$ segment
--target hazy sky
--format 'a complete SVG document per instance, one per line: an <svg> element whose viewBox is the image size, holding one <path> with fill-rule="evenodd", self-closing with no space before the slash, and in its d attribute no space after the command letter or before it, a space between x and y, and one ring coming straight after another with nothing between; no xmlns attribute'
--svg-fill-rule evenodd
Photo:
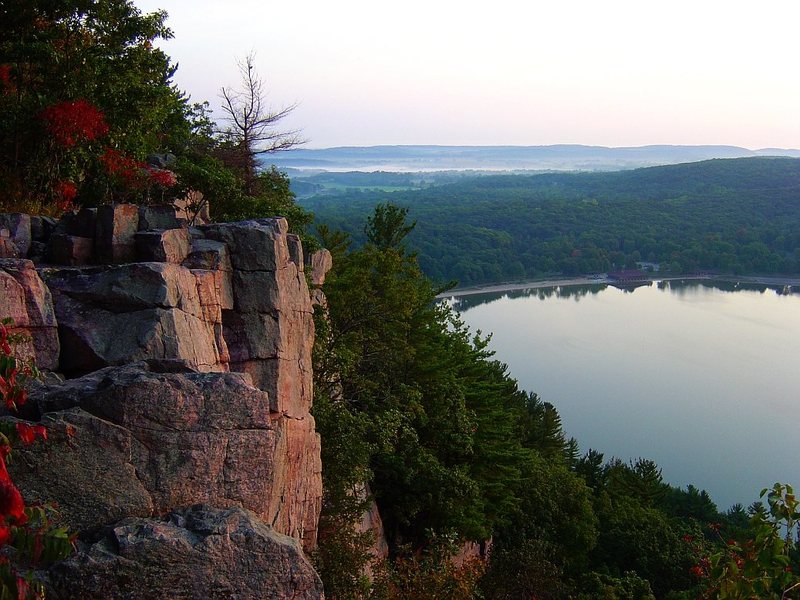
<svg viewBox="0 0 800 600"><path fill-rule="evenodd" d="M574 143L616 146L655 144L728 144L749 147L800 147L800 73L798 69L800 2L778 0L524 0L327 1L291 0L133 0L145 12L165 8L176 39L161 45L180 66L175 81L195 99L218 103L219 87L237 84L236 59L255 51L257 68L268 85L274 106L300 102L286 126L302 128L310 147L388 144L499 144L530 145Z"/></svg>

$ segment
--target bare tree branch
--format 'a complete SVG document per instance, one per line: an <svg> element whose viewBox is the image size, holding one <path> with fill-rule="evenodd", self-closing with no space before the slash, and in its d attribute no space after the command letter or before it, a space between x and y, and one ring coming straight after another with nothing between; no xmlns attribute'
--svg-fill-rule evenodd
<svg viewBox="0 0 800 600"><path fill-rule="evenodd" d="M222 109L228 126L220 132L238 157L235 161L243 171L247 192L252 192L256 174L256 156L290 149L306 142L299 130L288 130L279 128L279 123L297 107L296 103L274 110L267 102L263 82L254 68L255 55L251 53L237 62L241 77L240 87L236 89L221 88Z"/></svg>

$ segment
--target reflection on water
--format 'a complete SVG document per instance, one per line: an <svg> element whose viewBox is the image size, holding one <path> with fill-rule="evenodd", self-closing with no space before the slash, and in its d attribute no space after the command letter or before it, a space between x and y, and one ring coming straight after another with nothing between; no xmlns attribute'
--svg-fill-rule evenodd
<svg viewBox="0 0 800 600"><path fill-rule="evenodd" d="M657 282L657 286L661 289L668 290L675 293L682 294L695 291L699 288L711 288L717 290L726 292L749 291L762 293L773 292L779 295L800 294L800 287L787 285L771 285L759 283L724 281L714 280L666 280Z"/></svg>
<svg viewBox="0 0 800 600"><path fill-rule="evenodd" d="M558 408L568 434L576 436L584 450L591 448L624 458L650 457L662 467L665 479L679 486L691 484L708 490L723 510L736 501L746 505L757 498L759 489L778 481L800 484L796 425L800 422L800 293L778 286L699 281L662 281L650 287L637 288L633 293L604 285L544 288L453 298L467 325L493 334L491 346L525 389L534 391Z"/></svg>
<svg viewBox="0 0 800 600"><path fill-rule="evenodd" d="M552 298L571 298L577 301L590 294L595 295L607 288L608 284L590 284L586 285L571 285L536 288L527 288L516 290L481 293L449 298L450 303L462 311L503 299L534 298L541 300ZM718 280L689 280L660 280L655 282L656 288L685 296L688 293L693 293L702 288L727 292L746 291L753 291L761 293L773 292L779 295L800 294L800 286L772 285L756 283L726 281ZM634 293L638 288L651 286L652 281L642 284L622 286L618 288L628 293Z"/></svg>
<svg viewBox="0 0 800 600"><path fill-rule="evenodd" d="M607 288L607 284L591 284L589 285L559 286L539 288L529 288L517 290L477 294L455 297L450 299L451 304L462 312L471 308L503 299L534 298L544 300L554 297L558 298L573 299L577 302L582 298L590 294L594 295Z"/></svg>

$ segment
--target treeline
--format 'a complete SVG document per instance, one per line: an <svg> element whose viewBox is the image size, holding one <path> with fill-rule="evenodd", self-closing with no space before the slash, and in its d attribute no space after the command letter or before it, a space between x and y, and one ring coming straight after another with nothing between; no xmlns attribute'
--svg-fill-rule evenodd
<svg viewBox="0 0 800 600"><path fill-rule="evenodd" d="M404 246L414 227L406 222L406 210L380 204L366 222L364 245L350 249L348 235L322 228L320 242L334 254L334 266L325 284L329 312L317 314L314 412L322 438L324 499L316 564L325 583L327 597L337 598L638 599L715 597L728 574L717 568L736 543L754 539L767 512L759 505L720 513L706 492L690 487L684 491L665 484L658 466L645 458L628 464L591 450L582 455L576 441L565 436L557 409L532 393L521 390L504 365L493 358L485 338L469 332L449 305L434 302L439 289L421 270L415 255ZM373 582L363 576L371 540L355 528L367 503L363 484L369 484L383 520L391 557L373 567ZM449 559L461 542L493 540L488 561L458 566ZM773 577L768 584L774 588L786 583Z"/></svg>
<svg viewBox="0 0 800 600"><path fill-rule="evenodd" d="M291 189L299 198L303 198L332 193L366 191L401 191L453 183L465 178L473 178L478 174L461 171L417 172L389 172L385 171L365 172L357 171L308 173L307 171L289 168L285 172L291 179Z"/></svg>
<svg viewBox="0 0 800 600"><path fill-rule="evenodd" d="M419 223L409 238L409 246L418 252L423 272L439 281L457 280L462 285L547 276L602 272L630 267L641 261L660 263L664 270L680 274L712 269L724 273L800 273L800 160L787 158L745 158L702 162L608 173L572 173L532 175L486 176L421 190L390 193L352 191L303 200L302 205L315 213L317 222L349 232L358 245L364 241L361 223L377 203L388 201L408 208L410 217Z"/></svg>

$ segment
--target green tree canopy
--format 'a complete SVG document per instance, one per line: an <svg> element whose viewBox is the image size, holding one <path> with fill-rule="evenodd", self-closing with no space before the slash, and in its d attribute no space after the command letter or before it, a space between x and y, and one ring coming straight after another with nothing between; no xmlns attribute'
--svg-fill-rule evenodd
<svg viewBox="0 0 800 600"><path fill-rule="evenodd" d="M100 158L105 155L107 160L143 161L147 154L177 152L188 139L192 129L186 99L171 83L174 67L153 42L173 36L165 23L165 11L143 14L128 0L74 1L31 0L4 4L0 11L0 87L0 178L20 197L47 202L57 181L69 181L80 193L97 198L110 184L96 181L102 166Z"/></svg>

